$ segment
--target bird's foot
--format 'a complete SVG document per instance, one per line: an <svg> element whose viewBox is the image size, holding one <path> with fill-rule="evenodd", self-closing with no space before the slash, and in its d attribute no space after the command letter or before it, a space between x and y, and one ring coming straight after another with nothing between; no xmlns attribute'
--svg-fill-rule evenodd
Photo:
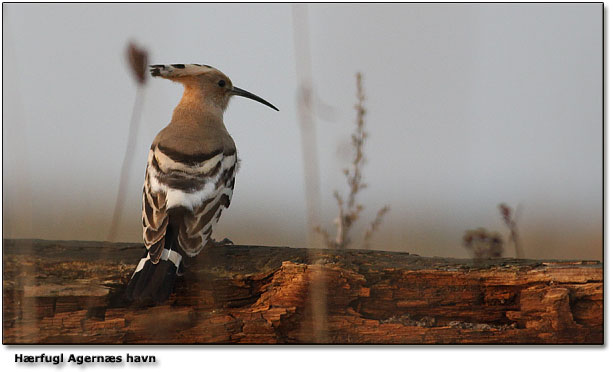
<svg viewBox="0 0 613 372"><path fill-rule="evenodd" d="M215 239L212 239L212 242L214 246L219 246L234 245L234 244L230 239L226 238L224 238L224 239L220 241L216 241Z"/></svg>

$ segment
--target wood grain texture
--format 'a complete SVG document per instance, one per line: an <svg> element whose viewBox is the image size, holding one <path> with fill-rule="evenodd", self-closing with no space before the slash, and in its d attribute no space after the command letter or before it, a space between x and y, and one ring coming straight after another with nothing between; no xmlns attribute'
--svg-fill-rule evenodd
<svg viewBox="0 0 613 372"><path fill-rule="evenodd" d="M31 240L3 240L3 340L4 344L63 343L139 344L144 343L233 343L450 344L603 344L603 266L598 261L574 261L498 259L476 261L464 259L430 258L403 253L356 250L338 251L277 247L235 246L217 247L204 252L181 280L167 304L146 308L136 308L123 301L123 290L144 249L141 244L116 244L89 242L62 242ZM326 319L314 319L315 308L325 309ZM314 295L312 288L322 289Z"/></svg>

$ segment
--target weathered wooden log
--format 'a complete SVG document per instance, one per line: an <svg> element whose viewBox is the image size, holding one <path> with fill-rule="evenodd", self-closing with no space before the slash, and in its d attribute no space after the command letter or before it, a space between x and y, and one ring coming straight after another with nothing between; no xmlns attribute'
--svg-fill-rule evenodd
<svg viewBox="0 0 613 372"><path fill-rule="evenodd" d="M336 343L469 344L562 343L603 344L603 265L596 261L576 261L497 259L475 261L467 259L429 258L403 253L357 250L336 251L279 247L225 246L207 250L178 282L176 292L165 305L137 309L123 299L123 290L143 251L142 245L81 242L58 242L34 240L4 240L3 263L3 343L8 344L51 343Z"/></svg>

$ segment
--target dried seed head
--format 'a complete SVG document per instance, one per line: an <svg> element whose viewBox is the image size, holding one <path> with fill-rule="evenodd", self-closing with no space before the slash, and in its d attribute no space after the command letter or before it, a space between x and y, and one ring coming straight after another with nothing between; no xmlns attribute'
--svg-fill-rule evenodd
<svg viewBox="0 0 613 372"><path fill-rule="evenodd" d="M135 79L139 85L143 85L145 83L148 57L147 52L143 49L141 49L134 44L135 43L129 42L127 49L127 56L129 65L133 75Z"/></svg>
<svg viewBox="0 0 613 372"><path fill-rule="evenodd" d="M510 221L511 215L511 208L506 205L506 204L503 203L499 205L499 208L504 220L506 221Z"/></svg>

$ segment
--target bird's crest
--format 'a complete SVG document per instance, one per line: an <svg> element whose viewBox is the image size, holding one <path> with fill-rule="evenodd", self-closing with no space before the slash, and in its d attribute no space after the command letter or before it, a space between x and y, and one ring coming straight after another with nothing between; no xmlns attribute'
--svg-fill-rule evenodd
<svg viewBox="0 0 613 372"><path fill-rule="evenodd" d="M173 78L191 76L199 75L205 73L214 69L214 68L208 65L196 64L170 64L166 65L160 64L155 65L150 65L150 72L153 77Z"/></svg>

